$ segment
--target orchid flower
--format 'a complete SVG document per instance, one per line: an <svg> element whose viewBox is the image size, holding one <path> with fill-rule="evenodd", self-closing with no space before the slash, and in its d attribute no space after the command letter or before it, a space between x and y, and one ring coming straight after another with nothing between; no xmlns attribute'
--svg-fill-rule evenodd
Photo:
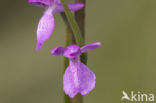
<svg viewBox="0 0 156 103"><path fill-rule="evenodd" d="M78 93L85 95L89 93L90 91L94 89L95 85L95 80L96 78L94 73L84 64L80 61L80 55L88 50L93 50L101 45L101 43L99 42L94 43L88 44L80 48L78 45L71 45L65 48L61 46L59 46L55 48L51 51L51 54L58 56L63 56L69 58L69 65L66 70L64 74L63 80L63 84L64 92L72 98Z"/></svg>
<svg viewBox="0 0 156 103"><path fill-rule="evenodd" d="M57 13L64 12L64 9L61 3L60 4L60 0L28 0L28 2L34 4L34 5L42 7L46 9L44 13L39 22L37 30L37 41L36 50L39 50L42 46L45 41L48 40L51 35L53 31L55 26L54 19L54 14ZM76 11L80 9L84 6L82 3L75 3L71 4L68 4L69 9L72 11Z"/></svg>

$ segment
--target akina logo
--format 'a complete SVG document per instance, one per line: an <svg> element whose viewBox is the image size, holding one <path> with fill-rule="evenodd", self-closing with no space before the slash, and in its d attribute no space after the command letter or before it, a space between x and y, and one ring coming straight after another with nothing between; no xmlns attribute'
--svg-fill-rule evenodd
<svg viewBox="0 0 156 103"><path fill-rule="evenodd" d="M123 97L122 95L121 101L131 101L138 102L136 101L141 102L139 101L144 102L142 101L149 102L153 102L154 100L154 94L150 93L151 94L142 93L139 91L137 92L131 91L130 94L128 94L124 91L122 91Z"/></svg>

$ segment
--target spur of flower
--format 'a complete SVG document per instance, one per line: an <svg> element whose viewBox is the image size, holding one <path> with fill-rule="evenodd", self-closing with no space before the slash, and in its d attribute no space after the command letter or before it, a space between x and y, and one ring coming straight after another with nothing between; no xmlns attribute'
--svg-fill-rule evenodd
<svg viewBox="0 0 156 103"><path fill-rule="evenodd" d="M39 6L45 8L45 11L39 22L37 30L37 41L36 50L39 50L42 46L45 41L48 40L52 33L55 27L54 18L54 14L57 13L64 12L64 9L61 3L60 4L60 0L28 0L28 2L33 4L34 5ZM72 11L76 11L80 9L84 6L82 3L71 3L73 4L68 4L69 9Z"/></svg>
<svg viewBox="0 0 156 103"><path fill-rule="evenodd" d="M64 74L63 81L63 86L64 92L72 98L78 93L82 94L80 95L85 95L89 93L90 91L94 89L95 85L95 80L96 78L94 73L84 64L80 61L80 55L88 50L93 50L100 46L102 44L99 42L94 43L88 44L80 48L78 45L71 45L65 48L61 46L55 47L56 48L52 49L51 54L58 56L63 56L68 58L69 60L69 65L66 70Z"/></svg>

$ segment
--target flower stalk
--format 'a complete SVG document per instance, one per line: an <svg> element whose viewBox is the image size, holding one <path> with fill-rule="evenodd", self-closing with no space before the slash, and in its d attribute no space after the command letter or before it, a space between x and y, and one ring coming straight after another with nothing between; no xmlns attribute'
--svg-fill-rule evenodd
<svg viewBox="0 0 156 103"><path fill-rule="evenodd" d="M63 18L66 23L67 26L66 31L66 36L65 47L68 47L66 46L73 44L71 43L75 42L74 38L72 34L72 31L67 21L64 13L61 13L61 14ZM69 59L64 57L64 71L65 71L69 64ZM70 103L70 99L69 96L64 93L64 103Z"/></svg>
<svg viewBox="0 0 156 103"><path fill-rule="evenodd" d="M80 10L75 12L75 19L80 29L83 41L85 44L85 14L86 0L75 0L76 3L83 3L84 5L84 7ZM71 103L83 103L83 96L81 94L77 94L75 97L70 99ZM87 53L83 53L80 58L82 62L83 63L87 65Z"/></svg>
<svg viewBox="0 0 156 103"><path fill-rule="evenodd" d="M81 32L78 26L76 21L73 16L72 13L68 7L63 0L60 0L62 4L65 11L65 13L67 17L67 19L69 23L71 28L76 41L76 44L80 45L78 46L83 46L84 44L84 43Z"/></svg>
<svg viewBox="0 0 156 103"><path fill-rule="evenodd" d="M86 4L85 0L75 0L76 3L82 3L84 4L84 8L83 8L77 12L75 12L75 19L78 25L78 27L81 33L81 37L83 41L84 44L85 40L85 4ZM65 23L67 27L66 42L66 46L70 45L71 44L76 44L76 40L75 42L76 37L76 35L74 39L74 36L72 35L74 35L72 31L72 27L70 27L70 24L67 19L65 15L65 13L61 13L62 16ZM74 98L70 98L65 94L64 98L65 97L64 101L65 99L65 103L83 103L83 98L81 94L77 94ZM84 53L82 54L80 60L81 58L82 63L87 64L87 53ZM69 60L66 58L64 58L64 67L66 70L68 63L69 65ZM82 46L81 43L80 45Z"/></svg>
<svg viewBox="0 0 156 103"><path fill-rule="evenodd" d="M66 16L65 13L61 13L62 18L64 22L65 23L67 28L66 29L66 34L65 47L66 47L72 44L76 44L76 42L71 28ZM65 71L69 64L69 59L64 57L64 71ZM72 103L69 101L71 101L69 96L64 93L64 103Z"/></svg>

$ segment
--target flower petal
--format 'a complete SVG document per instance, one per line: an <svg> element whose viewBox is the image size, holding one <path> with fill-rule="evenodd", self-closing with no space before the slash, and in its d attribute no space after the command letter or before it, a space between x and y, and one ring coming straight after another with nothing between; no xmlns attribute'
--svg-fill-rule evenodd
<svg viewBox="0 0 156 103"><path fill-rule="evenodd" d="M94 43L88 44L82 47L81 46L81 51L82 53L87 51L88 50L93 50L99 47L100 45L101 47L101 43L100 42L96 42Z"/></svg>
<svg viewBox="0 0 156 103"><path fill-rule="evenodd" d="M82 3L71 3L73 4L68 4L68 8L69 7L71 11L76 11L84 7L84 4Z"/></svg>
<svg viewBox="0 0 156 103"><path fill-rule="evenodd" d="M87 94L92 90L95 88L95 79L96 79L95 75L87 66L80 62L80 66L78 67L80 67L78 71L78 76L80 84L79 83L80 92L82 95L86 95Z"/></svg>
<svg viewBox="0 0 156 103"><path fill-rule="evenodd" d="M61 4L60 0L53 0L53 2L57 4Z"/></svg>
<svg viewBox="0 0 156 103"><path fill-rule="evenodd" d="M63 56L65 48L61 46L57 46L59 47L54 47L56 48L52 49L51 54L58 56Z"/></svg>
<svg viewBox="0 0 156 103"><path fill-rule="evenodd" d="M78 93L82 93L80 94L85 95L87 94L92 90L94 89L95 85L95 79L96 79L95 75L87 66L80 62L76 62L78 63L70 63L69 67L66 69L63 79L63 84L64 92L72 98Z"/></svg>
<svg viewBox="0 0 156 103"><path fill-rule="evenodd" d="M52 4L53 0L28 0L28 2L33 4L37 6L41 6L44 7L49 5Z"/></svg>
<svg viewBox="0 0 156 103"><path fill-rule="evenodd" d="M84 4L80 3L71 3L73 4L68 4L69 9L74 12L75 11L76 11L84 7ZM63 8L62 4L57 4L57 6L54 11L54 13L64 12L64 8Z"/></svg>
<svg viewBox="0 0 156 103"><path fill-rule="evenodd" d="M72 98L78 93L79 93L79 88L78 90L75 86L75 81L76 81L74 77L74 75L75 75L77 74L73 71L72 70L71 66L69 66L66 70L64 74L63 81L63 86L64 92Z"/></svg>
<svg viewBox="0 0 156 103"><path fill-rule="evenodd" d="M37 43L36 50L39 50L42 46L45 41L48 40L51 35L53 31L55 26L54 21L54 19L53 15L50 14L45 12L43 16L41 18L38 25L37 32Z"/></svg>
<svg viewBox="0 0 156 103"><path fill-rule="evenodd" d="M72 59L76 57L76 56L81 54L80 47L77 45L71 45L67 47L64 52L64 56L70 59Z"/></svg>

